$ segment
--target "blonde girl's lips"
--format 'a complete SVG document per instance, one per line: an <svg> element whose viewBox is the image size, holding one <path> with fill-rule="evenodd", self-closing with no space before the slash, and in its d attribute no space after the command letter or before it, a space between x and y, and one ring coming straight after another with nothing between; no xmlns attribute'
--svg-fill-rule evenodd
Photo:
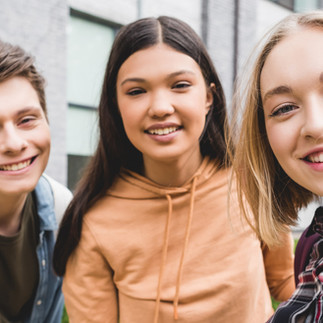
<svg viewBox="0 0 323 323"><path fill-rule="evenodd" d="M318 172L321 174L323 171L323 152L321 151L319 152L317 152L309 154L303 158L302 159L313 171Z"/></svg>
<svg viewBox="0 0 323 323"><path fill-rule="evenodd" d="M318 152L307 155L304 159L305 160L308 162L313 163L323 163L323 151L319 152Z"/></svg>
<svg viewBox="0 0 323 323"><path fill-rule="evenodd" d="M32 157L32 158L16 163L15 163L0 165L0 171L18 171L23 169L27 167L32 164L36 157Z"/></svg>

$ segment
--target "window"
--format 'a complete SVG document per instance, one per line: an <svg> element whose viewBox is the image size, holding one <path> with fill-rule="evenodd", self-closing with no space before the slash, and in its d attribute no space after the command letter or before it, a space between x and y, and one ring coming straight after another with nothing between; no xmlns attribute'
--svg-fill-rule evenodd
<svg viewBox="0 0 323 323"><path fill-rule="evenodd" d="M276 3L288 9L293 10L294 10L294 0L271 0L271 1Z"/></svg>
<svg viewBox="0 0 323 323"><path fill-rule="evenodd" d="M110 26L106 23L92 17L85 16L72 10L71 13L67 33L68 40L67 47L67 94L68 102L67 125L67 142L68 164L68 188L74 189L83 169L89 158L93 153L97 143L98 134L97 121L97 108L106 65L111 47L116 31L116 27Z"/></svg>
<svg viewBox="0 0 323 323"><path fill-rule="evenodd" d="M271 0L271 1L280 5L286 8L296 12L303 12L318 9L323 9L323 0L305 0L307 1L301 0Z"/></svg>

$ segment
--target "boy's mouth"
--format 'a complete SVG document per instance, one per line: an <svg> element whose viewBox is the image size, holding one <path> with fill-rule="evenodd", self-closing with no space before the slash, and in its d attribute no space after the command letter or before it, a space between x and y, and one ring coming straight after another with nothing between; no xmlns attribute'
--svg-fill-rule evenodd
<svg viewBox="0 0 323 323"><path fill-rule="evenodd" d="M33 157L29 159L18 163L16 163L5 165L0 165L0 171L15 171L23 169L27 167L34 161L36 157Z"/></svg>

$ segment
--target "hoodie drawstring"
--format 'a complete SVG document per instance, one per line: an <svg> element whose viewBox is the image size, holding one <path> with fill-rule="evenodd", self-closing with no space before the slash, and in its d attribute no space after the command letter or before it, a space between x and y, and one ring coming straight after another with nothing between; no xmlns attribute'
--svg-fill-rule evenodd
<svg viewBox="0 0 323 323"><path fill-rule="evenodd" d="M184 261L185 255L187 249L190 233L192 220L193 216L193 211L194 201L195 191L197 178L196 176L193 180L191 191L190 206L185 236L180 263L178 271L176 286L176 291L174 301L174 319L177 320L178 318L178 304L179 298L180 286L183 270Z"/></svg>
<svg viewBox="0 0 323 323"><path fill-rule="evenodd" d="M166 222L164 237L163 251L162 256L162 263L160 269L158 284L155 310L154 319L154 323L157 323L158 321L159 312L161 288L162 279L166 262L168 246L169 236L170 226L172 211L172 203L171 196L167 194L166 195L168 202L168 214Z"/></svg>
<svg viewBox="0 0 323 323"><path fill-rule="evenodd" d="M177 320L178 318L178 306L180 289L180 285L182 277L185 254L187 249L190 234L193 215L195 191L196 189L197 176L194 177L191 189L190 205L187 224L186 229L184 242L177 275L175 296L173 304L174 308L174 319ZM166 197L169 205L168 210L168 214L166 222L164 237L164 241L162 257L162 262L160 270L158 284L155 311L154 319L154 323L158 323L159 309L160 305L161 291L161 285L165 267L166 263L167 253L169 238L170 225L172 213L172 200L170 195L166 193Z"/></svg>

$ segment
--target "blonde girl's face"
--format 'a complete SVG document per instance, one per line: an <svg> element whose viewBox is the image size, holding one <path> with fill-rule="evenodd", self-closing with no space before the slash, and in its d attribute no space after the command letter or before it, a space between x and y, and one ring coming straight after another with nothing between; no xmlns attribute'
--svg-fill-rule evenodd
<svg viewBox="0 0 323 323"><path fill-rule="evenodd" d="M286 37L273 48L265 62L260 78L261 96L263 105L266 131L271 148L281 166L290 178L300 185L317 195L323 196L323 28L303 28Z"/></svg>
<svg viewBox="0 0 323 323"><path fill-rule="evenodd" d="M213 100L211 90L207 89L200 67L191 57L175 50L164 44L158 44L146 49L140 50L131 55L122 65L118 73L117 82L117 99L119 109L127 136L132 143L143 155L145 169L150 164L175 162L180 159L189 160L201 159L199 144L199 139L204 128L206 115Z"/></svg>

